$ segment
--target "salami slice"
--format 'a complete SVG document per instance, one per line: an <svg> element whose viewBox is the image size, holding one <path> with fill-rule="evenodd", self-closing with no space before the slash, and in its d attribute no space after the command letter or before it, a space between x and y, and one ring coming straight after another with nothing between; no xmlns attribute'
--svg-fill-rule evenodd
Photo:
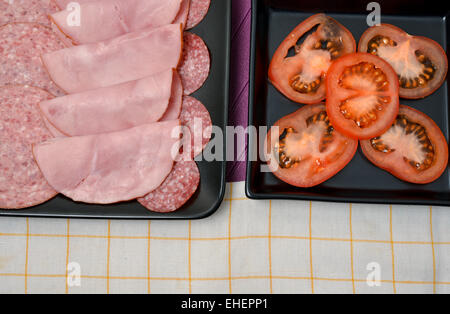
<svg viewBox="0 0 450 314"><path fill-rule="evenodd" d="M204 19L207 14L209 10L211 0L191 0L190 8L187 21L186 28L187 29L191 29L196 26Z"/></svg>
<svg viewBox="0 0 450 314"><path fill-rule="evenodd" d="M42 119L38 105L40 101L48 99L52 97L48 92L37 88L25 86L6 86L0 88L0 208L7 209L22 209L40 204L54 197L56 193L48 184L35 162L32 151L32 145L45 141L52 138Z"/></svg>
<svg viewBox="0 0 450 314"><path fill-rule="evenodd" d="M38 87L46 90L55 95L64 95L63 91L58 88L50 78L42 62L41 57L42 54L65 48L63 44L52 31L49 27L34 23L12 23L0 27L0 85L26 85Z"/></svg>
<svg viewBox="0 0 450 314"><path fill-rule="evenodd" d="M179 68L179 73L183 82L184 92L185 95L190 95L202 87L209 75L211 62L209 51L204 41L198 36L192 33L186 32L184 34L184 46L182 60L181 64Z"/></svg>
<svg viewBox="0 0 450 314"><path fill-rule="evenodd" d="M9 23L18 22L29 22L40 23L44 25L50 26L50 21L48 16L59 11L59 9L53 0L2 0L0 3L0 25L4 25Z"/></svg>
<svg viewBox="0 0 450 314"><path fill-rule="evenodd" d="M198 188L200 180L200 173L196 163L192 161L183 161L175 163L174 167L172 171L160 187L143 198L137 199L141 204L151 211L163 213L169 213L180 209L194 194Z"/></svg>
<svg viewBox="0 0 450 314"><path fill-rule="evenodd" d="M199 155L210 141L212 133L212 121L209 112L201 102L194 98L186 95L183 99L182 110L180 117L180 124L190 129L190 134L184 134L183 147L183 152L190 151L192 154L187 154L183 153L183 160L194 158Z"/></svg>

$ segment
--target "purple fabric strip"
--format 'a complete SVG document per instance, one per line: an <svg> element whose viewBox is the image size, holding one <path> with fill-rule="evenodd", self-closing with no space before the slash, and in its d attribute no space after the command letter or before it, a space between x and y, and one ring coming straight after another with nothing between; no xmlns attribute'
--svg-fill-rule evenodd
<svg viewBox="0 0 450 314"><path fill-rule="evenodd" d="M229 117L228 125L233 126L241 126L246 128L248 123L249 70L250 56L250 41L251 19L251 0L232 0L232 17L231 52L231 70ZM227 182L236 182L245 180L246 164L244 161L229 161L227 164ZM235 140L235 160L245 160L246 154L246 145L238 145Z"/></svg>

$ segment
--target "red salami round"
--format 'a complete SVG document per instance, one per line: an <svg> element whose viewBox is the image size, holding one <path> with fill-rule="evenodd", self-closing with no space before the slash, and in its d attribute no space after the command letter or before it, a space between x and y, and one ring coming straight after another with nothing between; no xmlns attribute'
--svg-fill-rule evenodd
<svg viewBox="0 0 450 314"><path fill-rule="evenodd" d="M138 200L141 204L151 211L163 213L167 213L175 211L181 208L192 196L198 188L200 180L200 173L196 163L193 161L182 161L177 163L176 162L172 171L160 187L143 198Z"/></svg>
<svg viewBox="0 0 450 314"><path fill-rule="evenodd" d="M183 82L184 92L185 95L189 95L201 88L209 76L211 61L209 51L203 40L199 36L185 31L184 38L184 47L183 51L182 62L179 68L179 73Z"/></svg>
<svg viewBox="0 0 450 314"><path fill-rule="evenodd" d="M203 104L195 98L186 95L183 99L182 109L180 117L181 125L187 127L191 134L184 134L188 142L183 141L183 151L189 151L192 153L190 154L183 155L183 160L193 158L202 153L203 150L210 141L212 133L212 123L210 114Z"/></svg>
<svg viewBox="0 0 450 314"><path fill-rule="evenodd" d="M0 85L26 85L38 87L46 90L55 95L64 95L63 91L58 88L50 78L41 60L41 55L46 53L64 48L63 44L52 31L50 28L36 23L12 23L0 27Z"/></svg>
<svg viewBox="0 0 450 314"><path fill-rule="evenodd" d="M7 209L22 209L40 204L54 197L56 193L47 183L34 159L32 151L32 145L52 138L42 119L38 104L41 101L52 98L52 95L41 89L25 86L6 86L0 88L0 208Z"/></svg>
<svg viewBox="0 0 450 314"><path fill-rule="evenodd" d="M40 23L45 25L50 26L50 20L48 16L59 11L59 9L53 0L4 0L0 2L0 25L4 25L9 23L18 22L29 22Z"/></svg>
<svg viewBox="0 0 450 314"><path fill-rule="evenodd" d="M204 19L207 14L209 10L211 0L191 0L189 13L188 16L186 27L186 29L190 29L196 26Z"/></svg>

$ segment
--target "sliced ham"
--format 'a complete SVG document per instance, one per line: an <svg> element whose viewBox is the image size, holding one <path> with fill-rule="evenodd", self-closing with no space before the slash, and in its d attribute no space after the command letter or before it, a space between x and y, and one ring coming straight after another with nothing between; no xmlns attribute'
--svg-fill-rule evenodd
<svg viewBox="0 0 450 314"><path fill-rule="evenodd" d="M59 30L75 44L85 44L94 43L107 40L132 32L148 28L154 28L170 24L174 21L180 10L180 5L182 0L116 0L99 0L82 3L80 5L79 23L75 24L72 18L76 12L68 9L52 14L51 19L57 25Z"/></svg>
<svg viewBox="0 0 450 314"><path fill-rule="evenodd" d="M160 121L167 121L179 119L181 112L182 105L183 99L183 87L181 79L178 73L176 71L173 78L171 96L168 107L166 111Z"/></svg>
<svg viewBox="0 0 450 314"><path fill-rule="evenodd" d="M66 9L69 4L73 2L79 3L80 5L86 3L92 2L96 0L75 0L77 1L71 0L54 0L58 7L62 10Z"/></svg>
<svg viewBox="0 0 450 314"><path fill-rule="evenodd" d="M181 104L181 95L172 95L172 85L178 85L179 75L173 70L168 70L146 78L121 84L57 98L42 102L40 106L43 113L50 123L63 133L70 136L90 135L125 130L133 127L158 121L168 109L171 97L174 109ZM179 116L179 111L177 115L172 115L171 120L176 120Z"/></svg>
<svg viewBox="0 0 450 314"><path fill-rule="evenodd" d="M68 93L77 93L140 79L163 71L168 69L177 68L182 52L182 33L181 24L173 24L154 29L149 29L127 34L111 40L99 43L79 46L64 49L43 55L42 59L51 77L55 83Z"/></svg>
<svg viewBox="0 0 450 314"><path fill-rule="evenodd" d="M174 21L174 23L179 23L183 24L184 28L186 28L187 21L189 13L190 5L191 0L182 0L178 14Z"/></svg>
<svg viewBox="0 0 450 314"><path fill-rule="evenodd" d="M159 187L165 180L171 171L174 163L171 155L179 139L174 136L172 130L179 129L179 120L160 122L141 126L124 131L97 135L78 137L57 138L34 146L33 150L35 158L45 178L54 189L75 201L97 204L108 204L135 199L143 196Z"/></svg>

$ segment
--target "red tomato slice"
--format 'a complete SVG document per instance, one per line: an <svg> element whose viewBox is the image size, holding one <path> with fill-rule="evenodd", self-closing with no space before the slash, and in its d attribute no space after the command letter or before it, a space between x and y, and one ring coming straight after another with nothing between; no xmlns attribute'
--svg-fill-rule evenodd
<svg viewBox="0 0 450 314"><path fill-rule="evenodd" d="M367 52L378 56L389 62L398 75L400 83L400 97L410 99L418 99L423 98L431 94L442 85L446 77L448 69L448 62L446 54L442 47L434 41L428 38L417 36L411 36L401 29L389 24L382 24L382 25L371 27L362 35L359 45L359 51L363 52Z"/></svg>
<svg viewBox="0 0 450 314"><path fill-rule="evenodd" d="M384 133L393 123L397 115L399 107L399 85L396 73L388 63L379 57L366 53L353 53L336 60L330 68L326 79L327 95L327 111L332 125L341 133L354 139L369 139Z"/></svg>
<svg viewBox="0 0 450 314"><path fill-rule="evenodd" d="M412 108L402 105L400 107L399 114L391 128L384 134L371 140L361 141L362 150L365 156L374 164L378 167L389 172L401 180L417 184L425 184L433 182L440 177L447 168L448 162L448 144L440 129L430 117Z"/></svg>
<svg viewBox="0 0 450 314"><path fill-rule="evenodd" d="M358 141L346 137L337 132L330 124L324 104L306 105L294 113L283 118L273 126L266 137L265 148L265 155L269 168L278 178L287 183L299 187L312 187L320 184L337 174L354 158L358 145Z"/></svg>
<svg viewBox="0 0 450 314"><path fill-rule="evenodd" d="M276 88L289 99L302 104L311 104L318 103L325 99L325 78L329 67L334 60L345 54L356 51L356 44L352 35L346 28L330 17L323 14L317 14L307 19L295 28L286 38L277 49L272 59L269 70L269 79Z"/></svg>

